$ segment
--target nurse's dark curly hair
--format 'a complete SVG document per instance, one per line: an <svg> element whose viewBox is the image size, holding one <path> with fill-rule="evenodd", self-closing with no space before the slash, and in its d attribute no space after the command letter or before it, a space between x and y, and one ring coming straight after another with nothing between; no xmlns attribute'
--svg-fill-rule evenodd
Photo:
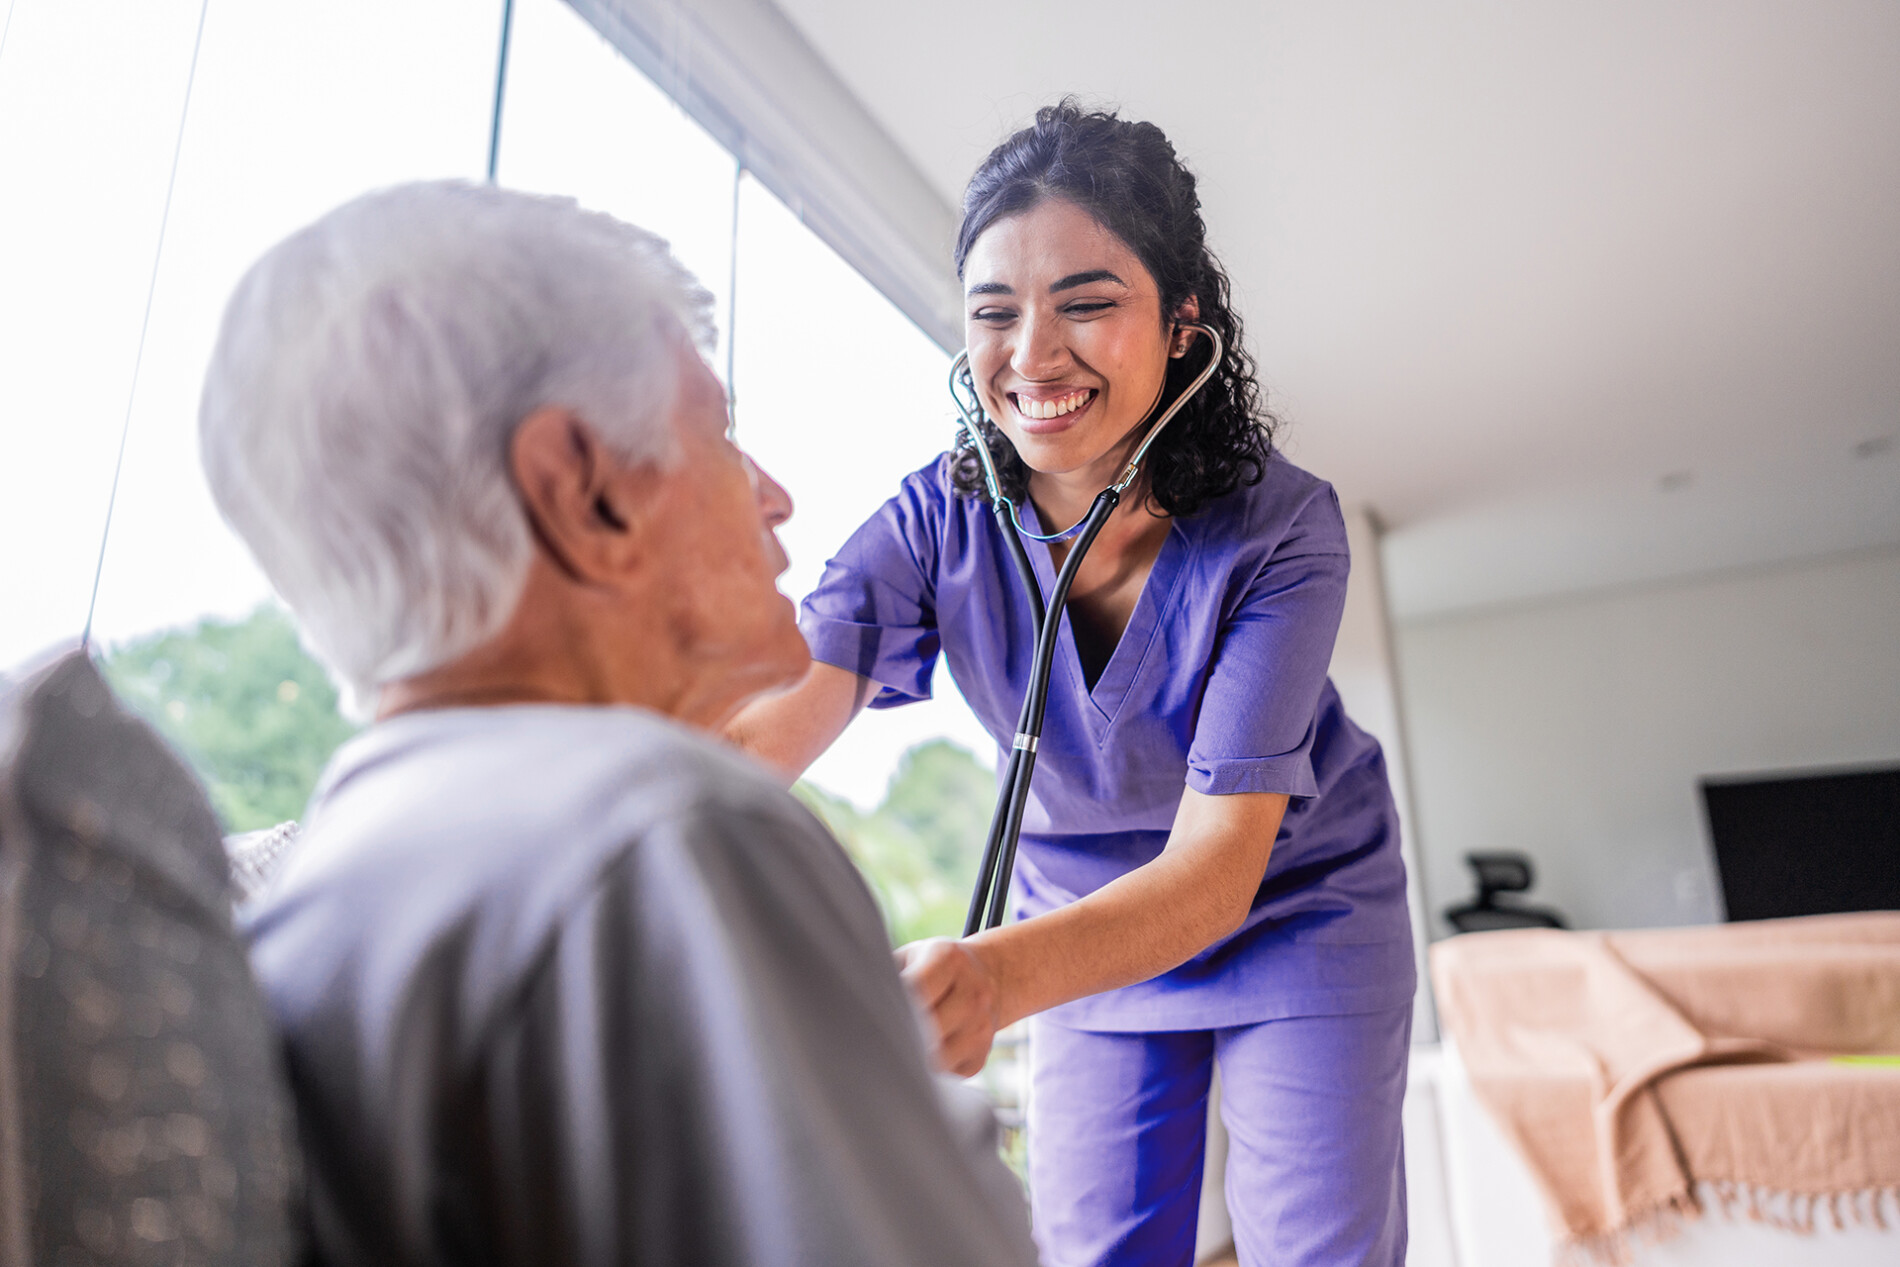
<svg viewBox="0 0 1900 1267"><path fill-rule="evenodd" d="M1052 197L1079 205L1124 242L1144 264L1158 284L1162 313L1171 313L1190 296L1198 298L1200 321L1219 332L1225 345L1222 365L1161 435L1143 465L1147 499L1168 515L1192 516L1213 500L1261 479L1278 422L1265 408L1224 269L1207 248L1195 178L1180 161L1164 133L1152 123L1125 121L1112 112L1087 111L1072 98L1039 110L1033 124L1008 137L979 167L966 188L954 258L960 280L974 243L995 221L1027 210ZM1028 472L1009 440L985 417L980 423L1006 495L1019 503L1026 493ZM982 472L967 432L959 428L953 479L964 495L985 494ZM1160 401L1171 401L1204 365L1205 339L1199 339L1184 358L1170 359Z"/></svg>

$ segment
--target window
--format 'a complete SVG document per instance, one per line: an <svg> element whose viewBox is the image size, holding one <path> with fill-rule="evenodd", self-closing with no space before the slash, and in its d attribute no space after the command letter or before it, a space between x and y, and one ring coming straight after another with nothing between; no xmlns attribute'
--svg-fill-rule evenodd
<svg viewBox="0 0 1900 1267"><path fill-rule="evenodd" d="M46 0L11 0L0 78L0 378L9 392L0 433L0 669L85 627L122 437L125 445L91 626L115 682L196 764L228 829L256 829L299 814L323 762L351 729L260 573L217 515L197 465L197 396L225 300L248 265L271 244L349 197L398 180L482 174L487 159L500 5L451 0L283 0L267 5L125 0L76 8ZM946 355L755 181L735 178L735 161L558 0L518 3L498 169L504 184L570 196L661 233L716 296L722 330L737 296L733 368L738 439L794 494L799 510L782 535L793 560L782 587L802 595L847 534L953 438ZM936 701L866 716L814 768L809 792L865 869L898 938L958 931L989 810L991 744L942 672ZM1014 1043L1006 1039L990 1080L1009 1102Z"/></svg>
<svg viewBox="0 0 1900 1267"><path fill-rule="evenodd" d="M828 558L865 519L893 494L904 476L930 462L953 440L955 415L945 387L950 358L810 232L769 192L748 178L742 186L740 203L735 422L739 441L790 490L795 502L795 515L781 532L793 565L781 582L787 593L803 595L815 585ZM947 737L989 760L993 747L941 666L933 681L936 699L891 710L867 711L811 769L811 780L865 805L877 803L895 755L932 738Z"/></svg>
<svg viewBox="0 0 1900 1267"><path fill-rule="evenodd" d="M9 593L0 605L0 667L79 634L85 625L122 432L126 442L92 630L99 645L132 653L115 677L200 767L231 827L299 811L314 774L342 734L327 684L299 653L263 578L215 513L198 467L195 427L198 392L223 305L243 270L271 243L352 195L402 179L482 173L501 5L470 6L462 0L281 0L271 6L135 0L81 6L14 0L0 57L0 181L0 381L8 385L7 415L0 425L0 549Z"/></svg>
<svg viewBox="0 0 1900 1267"><path fill-rule="evenodd" d="M210 741L187 721L214 703L210 684L238 658L256 655L259 724L297 687L281 726L328 702L321 687L272 658L295 654L280 621L186 666L184 643L153 651L153 636L243 623L271 600L269 587L213 508L197 464L196 396L224 302L244 269L271 243L351 196L401 179L480 175L486 160L500 3L473 7L455 0L291 0L270 6L211 4L193 62L201 6L188 0L110 4L108 16L37 0L16 0L0 62L0 165L9 189L40 192L0 202L0 377L10 391L0 474L0 539L11 593L0 611L0 666L79 633L85 623L122 430L127 438L92 627L102 647L142 646L147 706L205 768ZM737 426L739 438L792 492L799 510L783 534L794 563L782 586L800 596L848 533L953 436L941 351L750 177L734 192L735 161L560 0L523 0L517 5L498 172L512 186L564 194L660 232L716 296L721 327L727 325L737 205ZM814 768L812 780L868 809L877 804L901 751L946 735L988 759L991 745L941 672L938 701L868 715ZM289 793L238 817L234 828L297 802ZM237 753L250 732L225 737Z"/></svg>

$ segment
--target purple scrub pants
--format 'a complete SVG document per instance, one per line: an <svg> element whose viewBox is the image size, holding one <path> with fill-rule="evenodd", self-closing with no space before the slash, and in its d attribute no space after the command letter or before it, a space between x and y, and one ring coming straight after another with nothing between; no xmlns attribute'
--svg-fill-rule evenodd
<svg viewBox="0 0 1900 1267"><path fill-rule="evenodd" d="M1038 1017L1031 1025L1028 1145L1034 1232L1046 1267L1190 1267L1202 1177L1208 1091L1214 1062L1222 1073L1221 1111L1231 1139L1225 1187L1241 1267L1402 1267L1406 1249L1406 1202L1400 1126L1412 1015L1410 1006L1366 1014L1291 1018L1211 1031L1124 1033L1080 1031Z"/></svg>

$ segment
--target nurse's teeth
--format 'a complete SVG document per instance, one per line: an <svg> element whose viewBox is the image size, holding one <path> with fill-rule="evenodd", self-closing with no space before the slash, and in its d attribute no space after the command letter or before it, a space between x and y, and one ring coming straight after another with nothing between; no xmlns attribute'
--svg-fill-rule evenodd
<svg viewBox="0 0 1900 1267"><path fill-rule="evenodd" d="M1019 399L1019 409L1027 417L1039 420L1052 419L1073 411L1089 400L1091 394L1086 390L1071 393L1063 397L1046 401Z"/></svg>

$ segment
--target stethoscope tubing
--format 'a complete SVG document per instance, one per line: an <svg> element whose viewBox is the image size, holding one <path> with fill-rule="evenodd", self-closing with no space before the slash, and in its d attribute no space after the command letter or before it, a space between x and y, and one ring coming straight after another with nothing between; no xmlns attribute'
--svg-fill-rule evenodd
<svg viewBox="0 0 1900 1267"><path fill-rule="evenodd" d="M1044 721L1054 650L1068 592L1087 552L1139 472L1140 465L1163 428L1202 387L1221 362L1225 347L1218 333L1205 325L1183 322L1182 326L1200 331L1209 338L1213 352L1206 366L1157 419L1115 483L1102 490L1083 519L1065 532L1046 537L1027 533L1020 525L1013 502L1003 496L992 457L976 420L982 410L968 373L968 351L955 358L950 371L950 392L978 455L995 516L1025 590L1037 634L1031 674L998 795L964 927L964 937L1001 924L1005 916L1015 857ZM1046 601L1022 537L1048 542L1076 537ZM968 389L975 412L968 406L958 388Z"/></svg>
<svg viewBox="0 0 1900 1267"><path fill-rule="evenodd" d="M1016 851L1035 764L1045 713L1055 643L1066 597L1083 558L1121 499L1119 493L1110 488L1102 490L1080 527L1080 533L1057 576L1047 605L1042 605L1033 572L1025 568L1025 583L1036 587L1037 603L1043 610L1029 684L984 853L984 858L967 917L964 935L1000 925L1005 915Z"/></svg>

